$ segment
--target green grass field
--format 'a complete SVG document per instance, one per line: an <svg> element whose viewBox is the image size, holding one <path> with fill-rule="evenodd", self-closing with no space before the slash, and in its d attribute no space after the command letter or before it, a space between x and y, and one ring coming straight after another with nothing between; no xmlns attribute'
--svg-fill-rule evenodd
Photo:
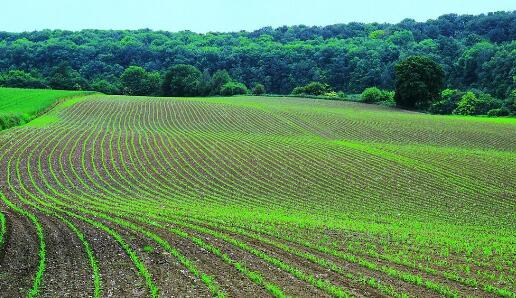
<svg viewBox="0 0 516 298"><path fill-rule="evenodd" d="M27 125L3 131L0 135L0 286L8 296L77 296L84 292L91 296L148 296L327 297L365 296L370 297L515 297L516 211L516 121L512 118L485 118L434 116L357 103L311 99L262 97L204 98L156 98L92 95L68 101Z"/></svg>
<svg viewBox="0 0 516 298"><path fill-rule="evenodd" d="M60 101L66 98L88 94L92 92L56 90L36 89L3 88L0 88L0 130L11 127L23 124L31 120L36 116L44 112Z"/></svg>

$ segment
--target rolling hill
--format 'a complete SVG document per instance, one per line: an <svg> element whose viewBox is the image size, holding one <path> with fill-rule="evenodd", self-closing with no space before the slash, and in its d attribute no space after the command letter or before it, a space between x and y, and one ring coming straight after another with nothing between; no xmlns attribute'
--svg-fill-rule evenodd
<svg viewBox="0 0 516 298"><path fill-rule="evenodd" d="M0 286L3 296L176 296L275 296L460 297L515 297L516 159L516 122L514 118L435 116L358 103L296 98L266 97L163 98L91 95L69 100L30 123L0 132Z"/></svg>

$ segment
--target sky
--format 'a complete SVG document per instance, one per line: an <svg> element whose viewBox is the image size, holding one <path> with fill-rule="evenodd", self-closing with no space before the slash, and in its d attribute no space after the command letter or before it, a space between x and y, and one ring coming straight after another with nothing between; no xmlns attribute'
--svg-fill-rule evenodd
<svg viewBox="0 0 516 298"><path fill-rule="evenodd" d="M406 18L424 21L449 13L466 14L477 14L503 10L508 11L516 11L516 0L360 0L187 0L35 0L0 0L2 2L0 13L0 31L16 32L49 29L79 30L84 29L137 29L148 28L156 30L176 31L189 30L201 33L210 32L222 32L246 30L250 31L267 26L278 27L284 25L327 25L339 23L362 22L396 23Z"/></svg>

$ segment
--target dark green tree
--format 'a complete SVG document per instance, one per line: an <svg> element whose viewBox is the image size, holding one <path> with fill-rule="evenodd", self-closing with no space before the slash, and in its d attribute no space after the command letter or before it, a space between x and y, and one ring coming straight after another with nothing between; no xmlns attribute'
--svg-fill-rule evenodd
<svg viewBox="0 0 516 298"><path fill-rule="evenodd" d="M214 95L221 95L221 88L226 84L232 81L232 79L229 74L226 70L219 70L214 73L212 77L212 89L211 94Z"/></svg>
<svg viewBox="0 0 516 298"><path fill-rule="evenodd" d="M48 88L44 79L42 79L39 75L35 75L21 70L12 70L0 76L0 86L10 87L27 88Z"/></svg>
<svg viewBox="0 0 516 298"><path fill-rule="evenodd" d="M52 89L73 90L77 90L86 89L89 87L87 83L76 70L72 69L70 65L66 62L61 63L51 71L49 80L49 84Z"/></svg>
<svg viewBox="0 0 516 298"><path fill-rule="evenodd" d="M120 87L115 84L111 83L106 80L102 79L97 79L92 82L91 86L92 90L100 92L107 94L119 94L120 92Z"/></svg>
<svg viewBox="0 0 516 298"><path fill-rule="evenodd" d="M395 82L395 99L397 106L404 108L413 109L415 108L420 109L427 108L433 100L438 99L443 88L444 76L444 72L441 66L428 57L420 56L412 56L402 61L396 65L395 70L396 77Z"/></svg>
<svg viewBox="0 0 516 298"><path fill-rule="evenodd" d="M195 67L191 65L179 64L174 66L166 73L162 83L162 94L166 96L176 96L180 97L187 96L195 96L199 95L199 88L201 81L202 73Z"/></svg>
<svg viewBox="0 0 516 298"><path fill-rule="evenodd" d="M141 67L137 66L129 66L123 73L120 78L124 94L137 96L154 95L158 93L160 81L160 77L158 73L150 73Z"/></svg>
<svg viewBox="0 0 516 298"><path fill-rule="evenodd" d="M210 74L208 69L205 69L202 74L199 85L199 95L204 96L206 96L210 94L212 89L213 84L212 82L212 78Z"/></svg>
<svg viewBox="0 0 516 298"><path fill-rule="evenodd" d="M252 91L253 94L256 95L262 95L266 93L266 90L264 85L259 83L256 83L253 88Z"/></svg>

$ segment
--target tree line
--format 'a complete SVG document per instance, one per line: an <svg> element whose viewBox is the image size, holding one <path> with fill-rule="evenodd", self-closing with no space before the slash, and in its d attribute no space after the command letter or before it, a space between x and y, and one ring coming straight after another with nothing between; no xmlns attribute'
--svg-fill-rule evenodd
<svg viewBox="0 0 516 298"><path fill-rule="evenodd" d="M252 32L214 33L200 34L187 31L173 33L164 31L140 30L85 30L77 32L57 30L47 30L19 33L0 32L0 84L6 86L65 89L80 89L95 90L110 94L118 94L143 91L128 88L126 71L144 73L146 88L152 87L152 93L176 92L163 84L171 68L179 65L191 65L197 69L193 78L198 84L197 94L213 94L213 90L207 90L208 77L225 70L231 78L225 91L240 92L244 88L252 88L259 83L271 94L289 94L297 87L319 82L334 90L349 93L360 93L371 86L393 91L396 86L396 65L410 57L427 56L442 66L444 74L443 87L463 92L471 89L478 98L482 92L501 99L511 98L516 78L516 11L473 16L449 14L423 23L408 19L397 24L359 23L340 24L322 27L286 26L275 28L266 27Z"/></svg>

